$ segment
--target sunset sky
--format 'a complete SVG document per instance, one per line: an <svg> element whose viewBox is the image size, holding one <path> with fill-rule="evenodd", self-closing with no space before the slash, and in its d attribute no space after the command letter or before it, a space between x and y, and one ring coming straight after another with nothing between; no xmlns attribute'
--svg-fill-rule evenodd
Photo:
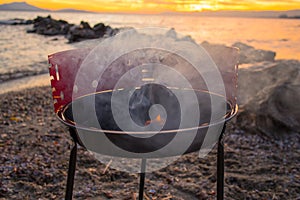
<svg viewBox="0 0 300 200"><path fill-rule="evenodd" d="M69 8L93 11L106 12L133 12L154 13L174 11L183 12L193 11L214 10L283 10L300 9L300 0L237 0L169 0L46 0L24 0L30 4L41 8L50 9L60 9ZM16 2L16 0L0 0L0 3L7 3Z"/></svg>

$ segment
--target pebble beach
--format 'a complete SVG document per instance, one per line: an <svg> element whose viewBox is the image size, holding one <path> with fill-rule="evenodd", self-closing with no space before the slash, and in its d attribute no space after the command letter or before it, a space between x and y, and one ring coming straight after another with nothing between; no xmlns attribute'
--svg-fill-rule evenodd
<svg viewBox="0 0 300 200"><path fill-rule="evenodd" d="M46 55L58 48L61 50L92 45L92 41L87 41L71 44L66 43L66 39L62 36L46 37L25 32L30 26L4 26L9 29L16 28L18 33L24 38L32 38L37 43L42 42L44 49L37 53L39 47L32 48L33 59L23 59L29 54L12 59L7 52L5 59L1 61L0 80L0 152L0 199L64 199L69 156L73 144L67 128L58 120L53 111L53 102L47 68ZM224 139L225 151L225 186L224 191L225 199L231 200L244 199L289 200L300 199L300 173L299 169L300 151L300 133L294 130L277 138L267 135L256 129L251 113L244 112L248 108L241 104L241 109L236 119L231 120L227 126ZM216 199L216 155L217 145L205 158L200 159L196 153L184 155L166 168L146 174L144 199L178 200L195 199ZM101 163L83 148L79 147L74 189L73 195L74 199L119 199L134 200L138 198L138 174L117 171ZM262 62L275 63L273 51L259 51L244 44L246 54L257 55L263 53L265 57L252 63L245 58L245 65L249 63L255 65ZM13 65L8 69L2 66L9 65L9 59L13 60ZM20 43L15 43L12 48L20 49ZM296 66L300 66L298 61L289 61ZM23 41L27 50L29 47L27 42Z"/></svg>
<svg viewBox="0 0 300 200"><path fill-rule="evenodd" d="M0 95L1 114L0 121L1 132L0 141L0 149L1 153L0 160L0 199L63 199L65 190L69 155L72 145L72 141L65 126L60 123L53 112L50 86L46 86L25 90L21 92L11 92ZM246 131L238 127L233 120L229 124L225 134L225 199L299 199L300 177L298 166L300 143L300 138L299 134L290 135L281 140L275 140L259 134ZM215 199L216 191L216 147L203 159L198 158L196 153L185 155L169 166L160 170L146 175L145 194L149 199ZM138 175L117 171L109 168L105 170L106 166L98 161L86 150L79 148L74 193L74 199L136 199L138 190Z"/></svg>

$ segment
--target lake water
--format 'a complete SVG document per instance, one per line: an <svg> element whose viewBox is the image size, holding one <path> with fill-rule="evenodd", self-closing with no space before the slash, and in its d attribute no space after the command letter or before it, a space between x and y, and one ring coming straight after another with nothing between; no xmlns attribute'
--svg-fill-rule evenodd
<svg viewBox="0 0 300 200"><path fill-rule="evenodd" d="M230 45L236 42L242 42L261 49L272 50L277 53L276 59L300 59L300 20L284 19L243 18L198 17L191 15L139 15L117 14L79 13L49 13L0 11L0 20L15 18L33 19L38 16L46 16L49 14L56 19L64 19L71 23L79 24L81 20L87 21L92 25L102 22L113 27L133 27L137 28L148 27L156 27L175 28L176 31L184 35L190 35L198 42L207 41L213 43L217 43ZM8 26L0 26L0 74L19 71L43 71L47 70L47 64L43 70L40 63L46 63L47 59L47 55L55 52L82 46L86 43L66 44L67 40L63 36L47 37L35 34L27 34L26 30L31 28L33 25L23 26Z"/></svg>

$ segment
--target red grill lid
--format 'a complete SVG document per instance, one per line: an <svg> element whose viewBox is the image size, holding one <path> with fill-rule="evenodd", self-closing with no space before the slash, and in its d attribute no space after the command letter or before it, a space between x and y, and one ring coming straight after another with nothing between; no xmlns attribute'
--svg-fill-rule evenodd
<svg viewBox="0 0 300 200"><path fill-rule="evenodd" d="M177 55L173 52L169 52L161 49L150 48L138 49L123 55L109 63L109 66L103 66L106 68L103 72L100 78L97 75L97 67L104 67L96 62L90 62L90 70L85 69L84 73L80 72L81 79L81 85L76 85L75 83L78 72L83 62L87 65L86 58L90 59L90 53L96 50L94 49L86 48L84 49L77 49L60 52L48 56L48 59L50 64L49 71L51 78L51 84L53 91L54 106L55 112L72 101L72 99L89 94L92 92L97 92L105 90L113 90L121 77L130 70L138 66L143 66L144 63L152 64L154 63L164 65L172 68L184 75L191 85L192 89L203 90L208 90L206 83L201 76L189 62L189 61ZM226 94L226 98L232 105L236 105L237 79L237 70L238 50L234 48L210 45L205 45L205 50L212 59L221 75L223 80ZM126 87L134 86L133 82L140 78L141 75L132 76L132 83L129 81L125 81L123 86ZM102 54L110 55L110 52L102 49ZM106 55L101 55L104 60ZM76 95L73 94L75 90Z"/></svg>

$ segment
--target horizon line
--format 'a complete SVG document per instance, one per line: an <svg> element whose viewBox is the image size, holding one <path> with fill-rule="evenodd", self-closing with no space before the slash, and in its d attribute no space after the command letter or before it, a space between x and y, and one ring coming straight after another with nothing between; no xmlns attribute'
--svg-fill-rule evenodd
<svg viewBox="0 0 300 200"><path fill-rule="evenodd" d="M4 9L2 10L13 11L48 11L53 12L62 11L66 10L66 13L69 9L71 13L72 11L96 13L105 13L126 14L192 14L211 13L228 13L232 12L241 13L246 13L273 12L285 12L296 11L300 11L300 8L290 9L285 9L281 10L275 9L212 9L192 10L188 11L180 10L162 10L158 11L148 10L97 10L74 8L70 7L60 8L45 8L37 6L33 4L30 4L25 1L21 2L17 2L5 3L0 4L0 6L3 5L7 5L15 3L23 3L27 4L27 5L40 10L20 9Z"/></svg>

